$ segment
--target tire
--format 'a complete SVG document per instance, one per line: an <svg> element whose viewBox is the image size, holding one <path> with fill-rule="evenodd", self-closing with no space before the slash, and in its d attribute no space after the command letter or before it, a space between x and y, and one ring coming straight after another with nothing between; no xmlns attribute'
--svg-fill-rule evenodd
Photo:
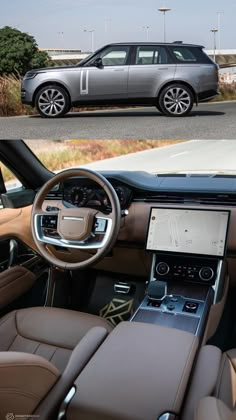
<svg viewBox="0 0 236 420"><path fill-rule="evenodd" d="M36 96L35 105L39 113L42 117L51 118L58 118L64 116L70 109L70 99L68 94L64 88L56 85L48 85L39 90Z"/></svg>
<svg viewBox="0 0 236 420"><path fill-rule="evenodd" d="M163 112L159 104L157 102L156 105L155 105L158 111L162 114L163 114Z"/></svg>
<svg viewBox="0 0 236 420"><path fill-rule="evenodd" d="M175 117L181 117L185 116L190 113L193 106L194 100L193 94L189 88L184 85L178 84L173 84L164 88L159 97L159 105L163 113L168 116Z"/></svg>

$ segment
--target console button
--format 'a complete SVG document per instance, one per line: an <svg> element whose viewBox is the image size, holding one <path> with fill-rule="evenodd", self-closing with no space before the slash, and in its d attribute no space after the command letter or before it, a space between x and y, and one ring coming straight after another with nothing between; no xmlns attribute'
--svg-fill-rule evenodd
<svg viewBox="0 0 236 420"><path fill-rule="evenodd" d="M214 274L214 270L213 272L212 268L208 267L202 267L199 272L199 276L201 280L205 281L209 281L213 278Z"/></svg>
<svg viewBox="0 0 236 420"><path fill-rule="evenodd" d="M168 304L167 307L168 310L173 311L175 309L175 305L173 304Z"/></svg>
<svg viewBox="0 0 236 420"><path fill-rule="evenodd" d="M195 313L197 312L198 307L198 303L189 301L186 301L184 306L183 309L184 312Z"/></svg>
<svg viewBox="0 0 236 420"><path fill-rule="evenodd" d="M170 269L167 263L163 262L159 262L156 266L156 272L158 275L162 275L163 276L167 274L168 274L168 273Z"/></svg>

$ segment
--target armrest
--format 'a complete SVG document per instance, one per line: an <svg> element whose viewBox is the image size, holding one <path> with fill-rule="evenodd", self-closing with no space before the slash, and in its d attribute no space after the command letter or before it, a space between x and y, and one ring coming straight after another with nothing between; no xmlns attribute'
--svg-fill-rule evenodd
<svg viewBox="0 0 236 420"><path fill-rule="evenodd" d="M121 322L108 336L81 373L75 383L78 390L70 403L67 413L67 420L73 420L77 419L84 420L106 420L117 419L122 420L133 419L137 420L150 419L156 419L167 411L179 414L194 358L198 347L198 338L192 334L187 332L155 325L133 322Z"/></svg>
<svg viewBox="0 0 236 420"><path fill-rule="evenodd" d="M187 420L192 419L194 415L194 411L199 401L205 397L211 396L215 389L221 361L222 353L220 349L214 346L206 345L201 348L199 352L196 365L194 371L193 369L192 377L182 416L182 420Z"/></svg>
<svg viewBox="0 0 236 420"><path fill-rule="evenodd" d="M24 415L26 416L32 414L34 410L39 403L45 396L58 379L61 373L48 361L38 356L26 353L16 352L0 352L0 418L5 419L7 413L14 413L14 415Z"/></svg>
<svg viewBox="0 0 236 420"><path fill-rule="evenodd" d="M0 273L0 308L6 306L17 298L22 295L31 288L36 279L35 275L27 269L21 266L15 266L4 271Z"/></svg>

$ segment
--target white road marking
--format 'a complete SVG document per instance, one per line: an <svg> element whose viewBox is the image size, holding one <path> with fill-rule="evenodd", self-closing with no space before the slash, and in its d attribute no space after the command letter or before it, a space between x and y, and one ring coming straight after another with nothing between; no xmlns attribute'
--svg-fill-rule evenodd
<svg viewBox="0 0 236 420"><path fill-rule="evenodd" d="M185 151L178 153L170 156L170 158L174 158L179 156L189 154L189 151Z"/></svg>

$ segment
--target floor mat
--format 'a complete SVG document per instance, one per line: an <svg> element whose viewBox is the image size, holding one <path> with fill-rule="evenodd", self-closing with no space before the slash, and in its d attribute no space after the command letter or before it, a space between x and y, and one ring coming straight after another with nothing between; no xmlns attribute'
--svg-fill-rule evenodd
<svg viewBox="0 0 236 420"><path fill-rule="evenodd" d="M96 279L95 285L87 310L89 312L101 316L110 321L113 325L117 325L121 321L129 320L132 315L143 299L146 286L145 284L145 280L140 279L138 282L136 278L118 275L107 276L99 274ZM114 292L114 285L118 282L124 282L130 284L130 291L127 295Z"/></svg>
<svg viewBox="0 0 236 420"><path fill-rule="evenodd" d="M133 309L134 299L131 299L127 300L116 297L114 297L111 301L102 308L99 313L100 316L110 321L113 325L117 325L119 322L124 321L129 319L133 312Z"/></svg>

